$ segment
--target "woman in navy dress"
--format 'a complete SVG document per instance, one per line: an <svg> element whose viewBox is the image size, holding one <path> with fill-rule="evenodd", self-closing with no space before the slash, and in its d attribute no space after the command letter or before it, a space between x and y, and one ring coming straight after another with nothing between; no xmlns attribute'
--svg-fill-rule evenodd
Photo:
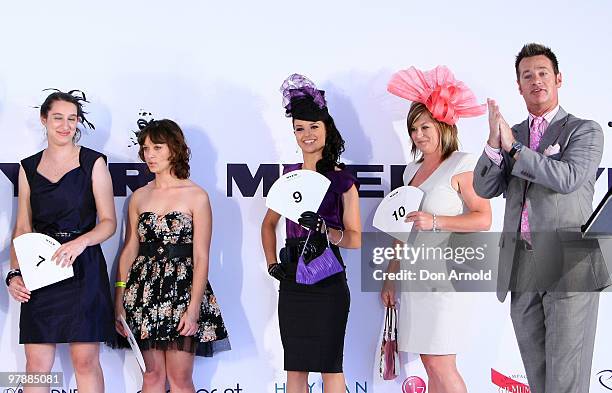
<svg viewBox="0 0 612 393"><path fill-rule="evenodd" d="M49 95L40 107L40 119L46 130L48 144L46 149L20 162L18 208L14 237L26 233L35 232L47 234L62 244L53 256L52 261L73 266L75 277L29 292L23 283L14 249L11 247L11 269L6 280L11 296L21 303L20 326L20 343L25 344L26 372L51 372L54 361L56 343L69 343L78 389L84 392L104 392L104 380L99 361L99 342L113 341L113 313L107 267L99 244L115 233L116 223L111 177L103 154L76 144L80 136L79 123L94 127L85 119L82 106L85 96L77 91L66 93L58 91Z"/></svg>
<svg viewBox="0 0 612 393"><path fill-rule="evenodd" d="M336 258L343 264L339 248L359 248L361 244L361 227L359 211L358 182L338 161L344 149L344 142L327 109L323 91L317 90L315 85L303 76L294 74L287 79L281 88L285 97L286 115L292 117L293 128L296 140L303 154L303 163L285 166L284 173L300 169L317 171L332 181L317 213L305 212L299 220L299 225L286 219L286 244L280 255L281 263L276 262L276 227L281 215L269 209L262 223L261 236L269 274L280 281L278 308L279 322L284 353L284 367L287 372L287 393L308 392L308 372L321 372L326 393L344 393L346 389L343 371L343 349L350 302L350 296L345 271L330 276L312 285L297 284L295 277L298 258L310 230L311 234L308 243L313 256L318 255L327 245L326 234ZM320 232L326 226L327 234Z"/></svg>

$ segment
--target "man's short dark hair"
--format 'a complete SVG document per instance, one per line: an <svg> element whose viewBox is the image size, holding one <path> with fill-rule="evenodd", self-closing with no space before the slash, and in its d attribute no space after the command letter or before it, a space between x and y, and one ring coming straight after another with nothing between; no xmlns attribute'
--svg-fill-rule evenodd
<svg viewBox="0 0 612 393"><path fill-rule="evenodd" d="M541 55L545 56L551 61L553 68L554 74L557 75L559 74L559 68L557 58L550 48L540 44L534 43L530 43L523 46L523 47L516 57L515 66L517 81L519 78L519 64L521 60L525 58L530 57Z"/></svg>

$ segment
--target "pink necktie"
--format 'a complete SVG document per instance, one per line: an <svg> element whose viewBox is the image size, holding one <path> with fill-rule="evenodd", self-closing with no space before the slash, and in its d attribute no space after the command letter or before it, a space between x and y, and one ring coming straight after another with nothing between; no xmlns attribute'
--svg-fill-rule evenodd
<svg viewBox="0 0 612 393"><path fill-rule="evenodd" d="M534 117L531 124L530 129L530 137L529 146L531 150L537 150L543 135L548 125L546 121L543 117ZM523 239L531 243L530 228L528 218L527 200L525 200L521 215L521 234Z"/></svg>

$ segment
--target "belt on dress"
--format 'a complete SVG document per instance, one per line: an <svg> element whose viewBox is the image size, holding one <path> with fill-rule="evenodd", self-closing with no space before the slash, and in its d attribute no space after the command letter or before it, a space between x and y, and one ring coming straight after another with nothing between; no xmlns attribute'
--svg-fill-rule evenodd
<svg viewBox="0 0 612 393"><path fill-rule="evenodd" d="M72 240L84 233L83 231L79 230L74 230L70 231L44 231L39 233L41 233L49 236L56 240L60 243L62 244Z"/></svg>
<svg viewBox="0 0 612 393"><path fill-rule="evenodd" d="M162 256L170 258L189 257L193 256L193 243L186 243L174 244L159 242L141 242L139 245L139 256L153 257L154 256Z"/></svg>

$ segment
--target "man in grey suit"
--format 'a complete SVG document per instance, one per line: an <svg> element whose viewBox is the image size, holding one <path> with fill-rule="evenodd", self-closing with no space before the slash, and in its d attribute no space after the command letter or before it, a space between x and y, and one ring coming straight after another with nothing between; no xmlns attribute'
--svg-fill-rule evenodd
<svg viewBox="0 0 612 393"><path fill-rule="evenodd" d="M594 121L580 119L566 112L558 103L558 91L563 81L556 57L550 49L538 44L526 44L516 57L515 67L519 91L525 102L530 116L521 123L509 128L494 100L488 100L490 133L487 143L474 171L474 189L480 197L491 198L504 194L506 200L503 233L500 242L500 254L498 278L498 297L502 303L511 290L511 317L531 390L535 393L583 393L589 391L591 369L600 291L612 282L596 240L582 240L579 231L591 214L596 173L602 157L603 135L601 127Z"/></svg>

